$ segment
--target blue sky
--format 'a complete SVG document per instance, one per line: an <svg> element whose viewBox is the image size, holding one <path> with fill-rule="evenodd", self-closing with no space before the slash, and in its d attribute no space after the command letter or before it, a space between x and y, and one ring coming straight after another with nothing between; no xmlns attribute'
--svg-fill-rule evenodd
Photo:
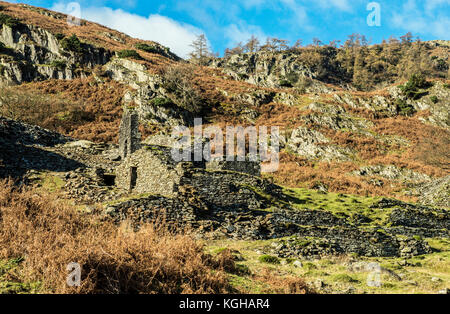
<svg viewBox="0 0 450 314"><path fill-rule="evenodd" d="M367 5L374 1L366 0L243 0L237 1L227 0L151 0L147 1L133 0L97 0L91 1L79 0L82 18L92 20L139 38L157 41L169 47L183 58L190 52L189 44L199 33L205 33L213 51L222 54L225 48L247 39L253 34L263 41L268 37L275 37L289 40L293 43L300 38L307 45L315 36L326 43L335 39L344 41L350 33L362 33L375 44L393 35L399 37L409 31L424 40L441 39L450 40L450 0L382 0L376 1L380 6L381 26L368 26L367 17L371 12L367 10ZM74 12L68 4L74 1L54 0L34 0L30 1L15 1L48 8L67 13Z"/></svg>

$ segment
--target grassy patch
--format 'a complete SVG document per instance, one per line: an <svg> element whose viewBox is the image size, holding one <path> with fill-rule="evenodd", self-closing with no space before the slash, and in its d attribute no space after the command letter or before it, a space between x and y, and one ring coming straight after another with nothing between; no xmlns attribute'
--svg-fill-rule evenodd
<svg viewBox="0 0 450 314"><path fill-rule="evenodd" d="M280 264L280 259L278 257L269 255L263 255L259 257L259 261L262 263L273 264L275 265Z"/></svg>
<svg viewBox="0 0 450 314"><path fill-rule="evenodd" d="M208 242L208 251L231 249L239 251L245 260L239 263L247 266L252 275L231 275L231 281L233 286L240 291L246 291L250 293L261 293L274 292L273 288L265 281L261 281L257 275L266 272L268 268L272 273L285 278L293 276L299 278L312 285L319 279L326 283L325 293L341 293L346 291L350 288L357 294L367 293L372 294L396 294L401 293L412 294L435 293L448 287L450 283L450 241L446 239L426 239L433 248L440 251L432 254L407 259L403 258L374 258L360 257L348 255L323 258L319 261L302 261L303 267L295 267L292 263L278 264L261 263L259 260L264 247L270 246L273 240L257 241L239 241L226 239ZM385 272L381 274L382 287L371 287L366 284L370 274L368 271L354 272L348 268L348 263L355 262L376 263L402 277L401 281Z"/></svg>
<svg viewBox="0 0 450 314"><path fill-rule="evenodd" d="M351 276L347 274L343 273L339 274L336 274L331 277L334 281L349 283L358 283L359 281L355 279Z"/></svg>
<svg viewBox="0 0 450 314"><path fill-rule="evenodd" d="M51 193L54 193L62 190L65 185L65 181L59 176L53 173L46 172L38 174L33 178L36 179L36 183L43 189Z"/></svg>
<svg viewBox="0 0 450 314"><path fill-rule="evenodd" d="M117 53L118 57L121 58L129 58L137 60L141 60L142 58L137 51L133 50L122 50L118 52Z"/></svg>
<svg viewBox="0 0 450 314"><path fill-rule="evenodd" d="M290 203L294 208L301 209L313 209L327 211L331 212L338 217L348 219L351 223L356 216L357 215L362 215L366 217L371 221L368 225L375 224L384 224L390 212L390 209L383 209L369 208L380 199L377 197L367 197L337 193L322 193L318 191L301 188L296 188L294 189L286 189L282 192L287 196Z"/></svg>
<svg viewBox="0 0 450 314"><path fill-rule="evenodd" d="M69 37L65 37L59 41L61 46L64 50L79 53L83 53L85 50L82 43L81 42L78 37L74 34L73 35Z"/></svg>
<svg viewBox="0 0 450 314"><path fill-rule="evenodd" d="M0 260L0 294L19 294L24 293L28 294L33 293L38 293L40 286L39 282L28 283L22 281L20 272L21 268L21 264L23 261L23 257L6 260Z"/></svg>

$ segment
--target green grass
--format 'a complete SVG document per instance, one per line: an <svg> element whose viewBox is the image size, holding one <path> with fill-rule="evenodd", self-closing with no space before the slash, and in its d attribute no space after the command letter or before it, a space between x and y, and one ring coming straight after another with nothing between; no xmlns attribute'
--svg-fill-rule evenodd
<svg viewBox="0 0 450 314"><path fill-rule="evenodd" d="M410 258L377 258L357 257L349 255L334 257L326 257L319 260L309 261L301 260L303 267L295 267L292 263L278 264L269 264L259 262L264 248L270 245L274 240L256 241L239 241L229 239L225 240L217 240L206 243L208 252L227 249L238 251L244 259L240 264L247 266L251 274L258 274L267 268L283 276L295 276L300 277L312 285L319 279L325 283L326 289L321 293L341 293L351 289L358 294L366 293L373 294L394 294L403 293L412 294L435 293L450 286L450 239L426 239L436 252L432 254ZM385 272L381 274L382 287L368 287L367 282L370 272L352 272L347 267L349 261L354 261L370 263L374 262L378 263L384 268L394 272L402 277L401 281ZM230 280L233 286L240 291L255 293L267 292L267 286L250 275L230 275ZM433 281L432 278L439 278L439 281Z"/></svg>
<svg viewBox="0 0 450 314"><path fill-rule="evenodd" d="M286 189L282 192L289 197L290 204L297 209L308 209L328 211L332 213L338 217L348 219L351 223L356 215L356 214L363 215L370 219L372 222L367 225L384 225L391 211L388 209L381 209L371 208L369 207L381 199L377 197L367 197L335 193L328 193L324 194L317 191L303 188L296 188L294 189Z"/></svg>
<svg viewBox="0 0 450 314"><path fill-rule="evenodd" d="M49 192L53 193L62 190L65 185L65 181L60 177L57 175L50 173L44 172L46 173L41 173L38 178L39 178L38 182L42 188Z"/></svg>
<svg viewBox="0 0 450 314"><path fill-rule="evenodd" d="M368 197L336 193L322 193L318 191L302 188L283 189L281 198L266 193L252 186L244 186L253 191L266 200L269 206L265 211L271 211L276 208L289 206L295 209L303 210L307 209L312 210L319 210L333 213L337 217L346 219L352 224L359 214L366 217L371 221L362 225L368 227L378 225L387 225L388 218L393 209L386 208L384 209L373 208L369 208L382 198L378 197Z"/></svg>
<svg viewBox="0 0 450 314"><path fill-rule="evenodd" d="M278 257L269 255L261 255L258 260L262 263L273 264L275 265L280 264L280 259Z"/></svg>
<svg viewBox="0 0 450 314"><path fill-rule="evenodd" d="M117 53L117 54L119 58L129 58L137 60L141 60L142 58L137 51L133 50L122 50Z"/></svg>
<svg viewBox="0 0 450 314"><path fill-rule="evenodd" d="M339 273L341 274L336 274L332 275L331 279L334 281L340 282L351 283L359 283L359 280L355 279L351 276L345 273Z"/></svg>
<svg viewBox="0 0 450 314"><path fill-rule="evenodd" d="M40 282L24 282L20 279L21 275L20 271L21 269L21 263L23 262L23 258L17 258L13 259L5 260L0 260L0 294L25 294L38 293L40 286Z"/></svg>

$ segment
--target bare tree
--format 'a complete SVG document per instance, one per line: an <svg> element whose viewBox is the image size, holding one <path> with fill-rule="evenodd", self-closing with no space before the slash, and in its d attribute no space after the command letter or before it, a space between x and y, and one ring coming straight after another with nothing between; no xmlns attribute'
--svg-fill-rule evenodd
<svg viewBox="0 0 450 314"><path fill-rule="evenodd" d="M313 43L313 46L318 47L322 46L323 44L323 43L320 39L315 37L315 38L312 39Z"/></svg>
<svg viewBox="0 0 450 314"><path fill-rule="evenodd" d="M261 47L261 50L271 51L273 52L277 51L281 51L289 49L289 42L290 41L276 38L267 38L266 43L265 45Z"/></svg>
<svg viewBox="0 0 450 314"><path fill-rule="evenodd" d="M201 33L194 42L190 45L193 49L193 50L190 55L191 58L197 60L201 62L207 57L209 57L213 54L211 54L207 39L205 35Z"/></svg>
<svg viewBox="0 0 450 314"><path fill-rule="evenodd" d="M245 50L243 45L242 42L239 42L236 47L235 47L231 49L227 48L225 51L225 57L228 57L232 55L240 54L244 53L244 49Z"/></svg>
<svg viewBox="0 0 450 314"><path fill-rule="evenodd" d="M258 51L260 47L260 43L258 39L253 34L245 46L245 49L246 51L251 53L256 52Z"/></svg>
<svg viewBox="0 0 450 314"><path fill-rule="evenodd" d="M408 33L400 37L402 45L403 44L408 44L408 45L412 43L413 41L413 36L411 32L408 32Z"/></svg>
<svg viewBox="0 0 450 314"><path fill-rule="evenodd" d="M194 73L195 69L193 65L179 64L181 65L170 66L165 72L163 76L164 82L163 86L166 91L168 98L174 103L180 107L194 113L201 111L202 105L202 98L194 84L195 75Z"/></svg>
<svg viewBox="0 0 450 314"><path fill-rule="evenodd" d="M302 39L298 39L295 44L294 44L292 48L295 49L299 49L301 48L303 44L303 40Z"/></svg>
<svg viewBox="0 0 450 314"><path fill-rule="evenodd" d="M328 46L330 47L337 48L341 41L339 40L333 40L329 42Z"/></svg>
<svg viewBox="0 0 450 314"><path fill-rule="evenodd" d="M266 41L266 43L262 46L261 46L260 50L269 51L275 51L276 47L276 46L273 45L272 40L271 38L267 38Z"/></svg>

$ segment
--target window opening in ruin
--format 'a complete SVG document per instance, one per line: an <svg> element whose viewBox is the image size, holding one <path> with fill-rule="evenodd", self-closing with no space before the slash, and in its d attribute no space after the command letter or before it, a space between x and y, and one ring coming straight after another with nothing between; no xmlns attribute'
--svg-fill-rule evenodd
<svg viewBox="0 0 450 314"><path fill-rule="evenodd" d="M131 190L135 188L137 183L137 167L131 167L131 177L130 188Z"/></svg>
<svg viewBox="0 0 450 314"><path fill-rule="evenodd" d="M128 140L125 140L124 145L124 151L123 153L125 159L127 157L128 149Z"/></svg>
<svg viewBox="0 0 450 314"><path fill-rule="evenodd" d="M105 174L103 177L104 182L106 186L114 186L115 184L116 176L111 174Z"/></svg>

